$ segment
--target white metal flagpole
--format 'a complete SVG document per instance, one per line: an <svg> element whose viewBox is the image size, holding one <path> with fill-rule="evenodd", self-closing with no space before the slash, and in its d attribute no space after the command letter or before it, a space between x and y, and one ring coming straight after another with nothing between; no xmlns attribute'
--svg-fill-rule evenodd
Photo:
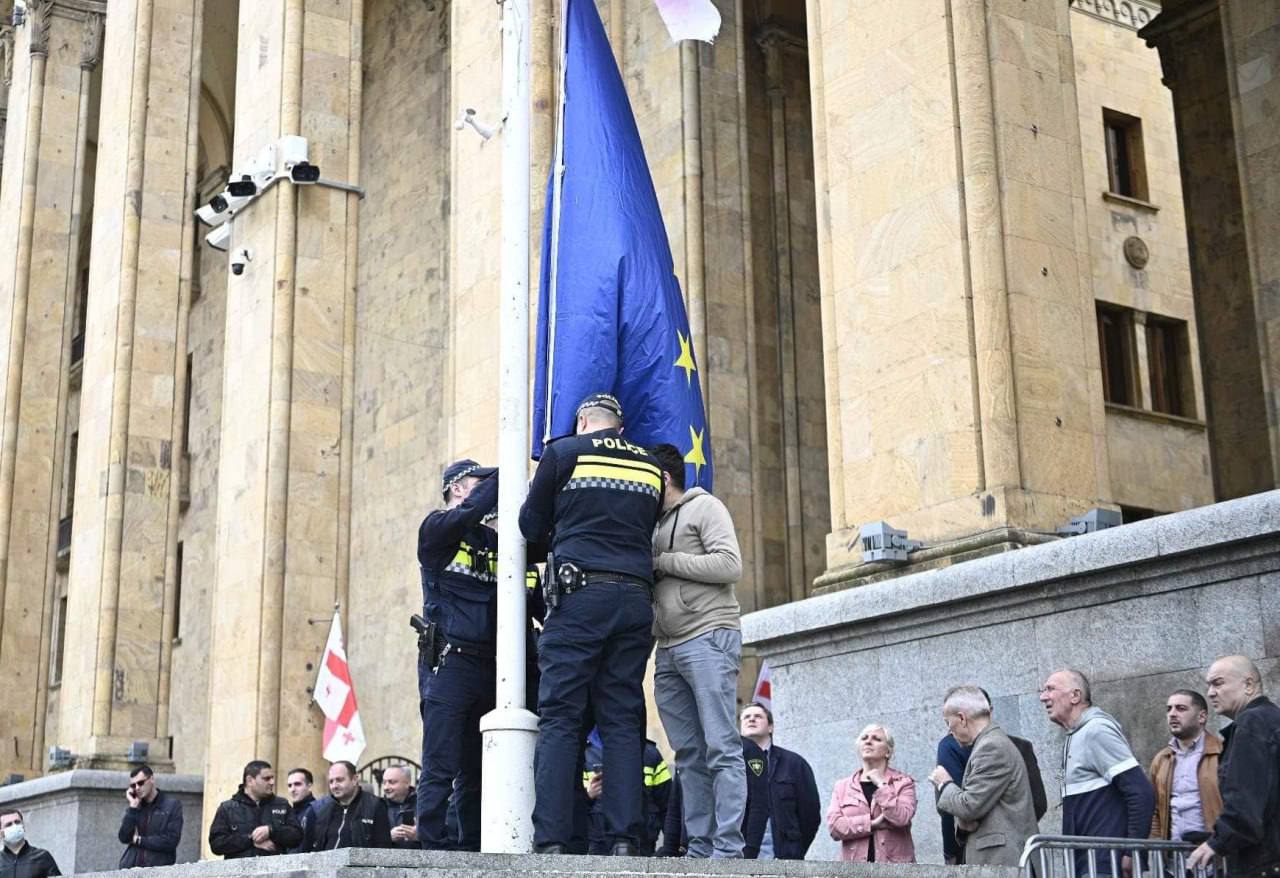
<svg viewBox="0 0 1280 878"><path fill-rule="evenodd" d="M533 764L538 718L525 707L526 665L526 546L518 526L518 513L527 491L529 441L528 392L530 209L530 101L531 49L529 0L504 0L502 22L503 92L505 115L502 131L502 216L501 239L499 501L498 604L496 659L496 708L480 720L483 734L482 851L497 853L528 853L532 848Z"/></svg>

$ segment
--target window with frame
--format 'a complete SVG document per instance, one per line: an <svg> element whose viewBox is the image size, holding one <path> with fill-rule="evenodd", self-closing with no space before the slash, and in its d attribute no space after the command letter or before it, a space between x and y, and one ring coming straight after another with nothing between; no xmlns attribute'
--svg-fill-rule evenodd
<svg viewBox="0 0 1280 878"><path fill-rule="evenodd" d="M1104 108L1103 115L1110 191L1114 194L1144 201L1148 201L1148 190L1143 149L1142 122L1139 118Z"/></svg>
<svg viewBox="0 0 1280 878"><path fill-rule="evenodd" d="M1151 407L1153 411L1184 417L1194 417L1189 365L1190 354L1187 324L1183 321L1150 316L1146 323L1146 344L1151 393Z"/></svg>
<svg viewBox="0 0 1280 878"><path fill-rule="evenodd" d="M1133 340L1133 313L1128 309L1103 303L1097 303L1097 318L1104 398L1106 402L1133 407L1137 405L1135 362Z"/></svg>

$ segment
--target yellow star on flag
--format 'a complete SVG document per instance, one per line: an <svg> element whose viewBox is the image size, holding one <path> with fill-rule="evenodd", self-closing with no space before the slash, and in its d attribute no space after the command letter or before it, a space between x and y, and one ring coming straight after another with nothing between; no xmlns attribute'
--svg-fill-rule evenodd
<svg viewBox="0 0 1280 878"><path fill-rule="evenodd" d="M686 337L677 330L677 334L681 350L680 355L673 365L686 371L687 386L691 381L692 373L697 370L693 358L691 348L691 339Z"/></svg>
<svg viewBox="0 0 1280 878"><path fill-rule="evenodd" d="M692 448L683 458L684 462L695 465L695 482L700 476L700 468L708 464L703 449L703 443L706 431L696 431L690 424L690 431Z"/></svg>

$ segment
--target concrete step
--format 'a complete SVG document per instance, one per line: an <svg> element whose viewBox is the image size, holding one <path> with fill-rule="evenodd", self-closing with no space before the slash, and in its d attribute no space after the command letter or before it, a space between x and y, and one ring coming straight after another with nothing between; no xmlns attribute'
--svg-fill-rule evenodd
<svg viewBox="0 0 1280 878"><path fill-rule="evenodd" d="M329 878L420 878L425 875L440 875L449 878L481 878L485 876L542 876L569 875L608 878L620 876L712 876L821 878L825 876L848 876L852 878L1017 878L1017 869L997 867L957 867L932 864L912 865L853 864L813 861L743 860L698 860L663 858L618 858L612 857L487 854L365 849L346 849L321 853L232 860L212 860L160 868L91 873L102 878L212 878L216 876L247 875Z"/></svg>

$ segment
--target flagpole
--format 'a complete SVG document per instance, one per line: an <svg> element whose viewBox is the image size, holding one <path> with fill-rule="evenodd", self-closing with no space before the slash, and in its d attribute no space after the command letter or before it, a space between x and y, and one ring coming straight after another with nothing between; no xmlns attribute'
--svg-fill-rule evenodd
<svg viewBox="0 0 1280 878"><path fill-rule="evenodd" d="M526 546L518 526L518 515L527 490L529 434L528 403L530 184L530 97L531 49L529 0L504 0L502 18L503 94L505 113L502 131L502 188L500 341L499 528L495 710L482 717L483 749L482 824L481 849L493 853L527 853L532 849L533 763L538 719L525 707L526 665Z"/></svg>
<svg viewBox="0 0 1280 878"><path fill-rule="evenodd" d="M568 6L569 0L561 0L561 21L558 57L558 82L552 181L552 203L549 254L549 277L547 331L546 393L542 440L544 444L552 441L553 408L552 404L553 376L556 334L556 312L558 285L560 226L564 172L564 121L566 101ZM571 401L572 406L578 401Z"/></svg>

